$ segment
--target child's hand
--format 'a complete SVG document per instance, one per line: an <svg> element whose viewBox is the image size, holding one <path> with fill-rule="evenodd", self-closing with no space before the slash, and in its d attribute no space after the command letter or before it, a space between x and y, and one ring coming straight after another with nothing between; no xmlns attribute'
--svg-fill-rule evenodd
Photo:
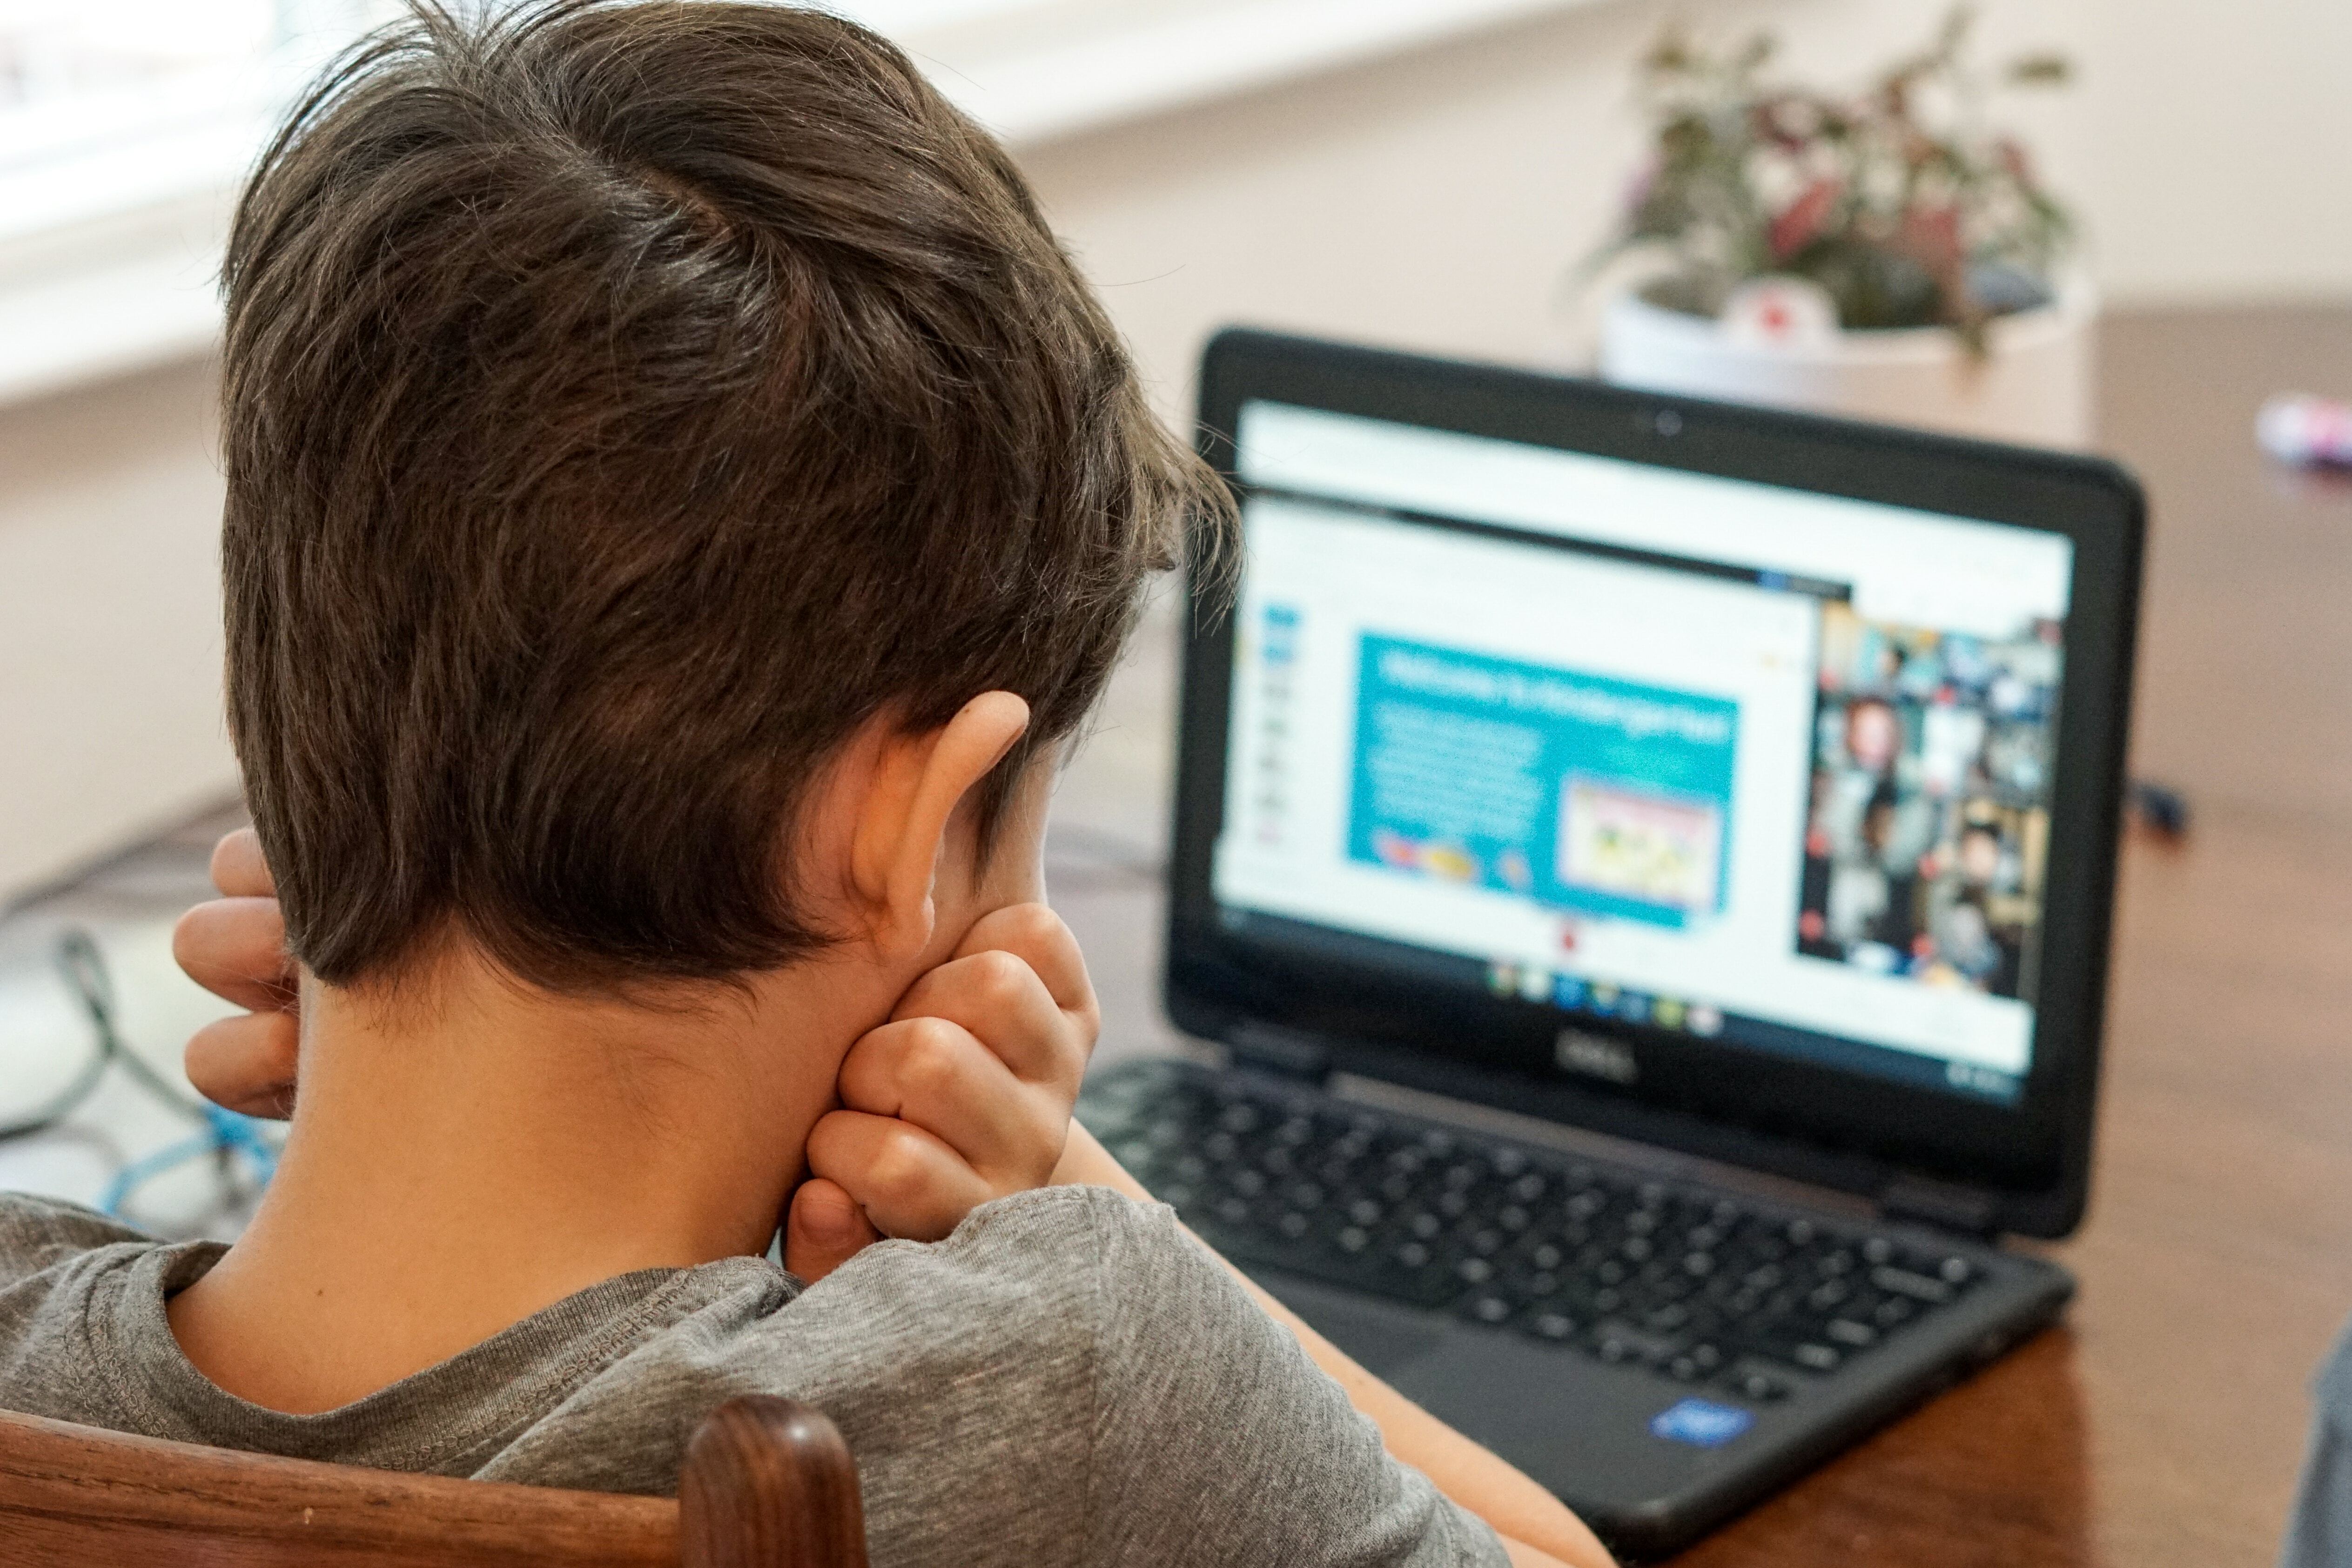
<svg viewBox="0 0 2352 1568"><path fill-rule="evenodd" d="M916 982L886 1023L861 1037L844 1061L838 1082L843 1107L817 1121L807 1148L812 1178L795 1196L789 1239L806 1202L840 1213L835 1184L883 1235L925 1240L941 1238L982 1202L1049 1182L1069 1138L1071 1112L1100 1024L1097 1005L1076 940L1059 918L1043 903L998 910L974 925L951 959Z"/></svg>
<svg viewBox="0 0 2352 1568"><path fill-rule="evenodd" d="M211 877L224 898L195 906L178 922L173 934L173 955L184 972L201 986L247 1012L206 1025L191 1037L184 1057L186 1074L198 1091L223 1107L254 1116L281 1118L290 1114L295 1085L299 1030L295 969L284 948L284 927L271 877L254 831L246 827L221 839L211 859Z"/></svg>

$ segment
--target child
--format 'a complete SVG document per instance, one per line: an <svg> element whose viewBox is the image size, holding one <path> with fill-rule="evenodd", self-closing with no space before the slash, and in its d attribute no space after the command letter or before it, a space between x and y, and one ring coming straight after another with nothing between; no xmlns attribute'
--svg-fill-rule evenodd
<svg viewBox="0 0 2352 1568"><path fill-rule="evenodd" d="M1147 573L1171 561L1185 513L1225 517L1214 479L1152 423L1125 356L1006 158L885 42L825 14L763 5L558 0L471 22L429 8L354 53L296 114L245 193L228 250L224 555L231 726L299 983L299 1091L278 1179L237 1244L161 1246L81 1210L0 1199L0 1405L175 1438L392 1468L621 1491L667 1492L699 1416L735 1394L782 1391L827 1410L856 1454L880 1563L1540 1563L1602 1558L1559 1506L1261 1305L1067 1124L1096 1012L1075 944L1040 901L1039 849L1055 757L1102 687ZM803 1173L802 1204L856 1212L888 1235L806 1288L761 1258Z"/></svg>

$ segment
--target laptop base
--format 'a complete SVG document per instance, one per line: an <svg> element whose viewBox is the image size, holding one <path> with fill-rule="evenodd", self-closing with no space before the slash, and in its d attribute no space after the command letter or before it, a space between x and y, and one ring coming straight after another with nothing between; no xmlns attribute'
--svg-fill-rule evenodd
<svg viewBox="0 0 2352 1568"><path fill-rule="evenodd" d="M1199 1232L1365 1368L1555 1492L1623 1555L1650 1558L1675 1551L1910 1407L1965 1377L2054 1320L2074 1289L2063 1268L1919 1226L1859 1219L1848 1206L1813 1210L1614 1161L1589 1160L1464 1124L1367 1105L1246 1070L1150 1060L1111 1068L1088 1084L1080 1119Z"/></svg>

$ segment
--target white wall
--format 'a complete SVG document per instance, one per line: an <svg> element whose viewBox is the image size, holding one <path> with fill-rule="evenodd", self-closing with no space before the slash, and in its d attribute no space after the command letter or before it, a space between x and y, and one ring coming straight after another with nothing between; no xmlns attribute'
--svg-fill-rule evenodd
<svg viewBox="0 0 2352 1568"><path fill-rule="evenodd" d="M2099 270L2112 300L2129 304L2218 300L2343 300L2352 296L2352 6L2342 0L2058 0L2082 10L2084 161L2073 174L2098 246ZM2339 390L2352 395L2352 366Z"/></svg>
<svg viewBox="0 0 2352 1568"><path fill-rule="evenodd" d="M1605 230L1639 139L1627 112L1630 63L1669 13L1664 0L1612 1L1413 56L1027 152L1041 193L1131 336L1170 412L1181 416L1199 342L1214 325L1238 320L1489 357L1551 359L1573 353L1580 328L1559 291L1570 265ZM202 369L191 366L0 413L0 891L29 883L233 785L218 711L213 535L219 502ZM1987 23L2000 47L2053 41L2075 49L2086 67L2080 91L2020 109L2056 174L2089 212L2110 297L2119 301L2352 295L2352 6L2336 0L1987 0ZM1671 7L1709 27L1775 26L1794 66L1851 73L1926 33L1943 0L1707 0Z"/></svg>
<svg viewBox="0 0 2352 1568"><path fill-rule="evenodd" d="M235 787L220 710L216 540L223 489L215 459L209 365L188 364L0 413L0 892L40 879Z"/></svg>

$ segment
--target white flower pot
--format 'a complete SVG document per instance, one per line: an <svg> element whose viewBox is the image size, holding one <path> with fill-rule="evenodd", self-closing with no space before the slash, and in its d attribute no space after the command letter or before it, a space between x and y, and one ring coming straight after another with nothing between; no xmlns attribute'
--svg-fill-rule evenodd
<svg viewBox="0 0 2352 1568"><path fill-rule="evenodd" d="M1988 358L1974 361L1952 333L1941 328L1833 331L1817 341L1774 343L1728 332L1719 321L1658 307L1628 289L1611 300L1602 321L1599 370L1605 379L1625 384L1721 400L1757 403L1934 429L1983 438L2073 449L2085 448L2092 439L2094 299L2086 287L2069 287L2054 303L2000 319L1991 325Z"/></svg>

